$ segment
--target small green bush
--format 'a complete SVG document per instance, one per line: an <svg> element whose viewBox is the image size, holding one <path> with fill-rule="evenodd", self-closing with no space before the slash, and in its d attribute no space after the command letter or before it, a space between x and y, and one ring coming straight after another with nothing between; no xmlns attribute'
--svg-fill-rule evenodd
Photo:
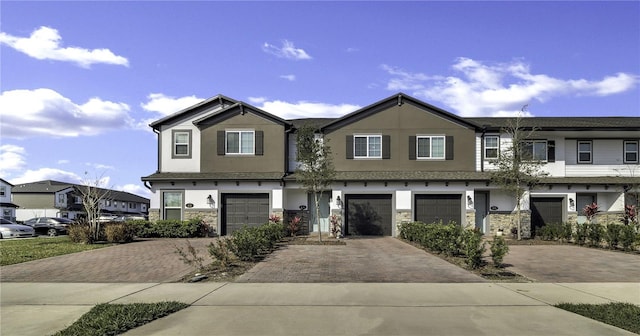
<svg viewBox="0 0 640 336"><path fill-rule="evenodd" d="M563 223L562 225L561 223L561 228L559 237L561 241L566 242L570 241L572 237L573 229L573 225L570 223Z"/></svg>
<svg viewBox="0 0 640 336"><path fill-rule="evenodd" d="M622 229L622 225L616 224L608 224L606 230L606 232L604 238L607 244L607 245L610 249L614 249L618 246L620 239Z"/></svg>
<svg viewBox="0 0 640 336"><path fill-rule="evenodd" d="M465 261L470 268L475 269L479 268L483 265L482 256L485 250L485 243L482 239L482 233L477 230L464 230L462 234L462 239L464 252L466 257Z"/></svg>
<svg viewBox="0 0 640 336"><path fill-rule="evenodd" d="M136 235L139 237L148 238L181 238L204 237L208 235L208 226L199 218L194 218L188 221L170 220L160 220L155 222L137 221L128 222L135 226Z"/></svg>
<svg viewBox="0 0 640 336"><path fill-rule="evenodd" d="M574 234L574 240L576 244L581 245L585 245L588 234L588 224L578 224L576 228L576 230Z"/></svg>
<svg viewBox="0 0 640 336"><path fill-rule="evenodd" d="M631 251L636 243L637 237L635 230L635 227L632 225L623 225L620 234L620 243L625 251Z"/></svg>
<svg viewBox="0 0 640 336"><path fill-rule="evenodd" d="M233 253L241 260L245 261L254 260L262 254L270 252L278 241L284 237L285 233L285 229L282 224L275 222L269 222L258 227L244 227L241 229L234 232L231 238L232 239Z"/></svg>
<svg viewBox="0 0 640 336"><path fill-rule="evenodd" d="M587 234L589 241L589 246L594 247L599 247L604 236L605 231L602 225L595 223L590 223L592 224L587 224Z"/></svg>
<svg viewBox="0 0 640 336"><path fill-rule="evenodd" d="M493 262L496 267L501 267L504 257L508 253L509 249L504 238L500 236L495 236L490 245L491 257Z"/></svg>

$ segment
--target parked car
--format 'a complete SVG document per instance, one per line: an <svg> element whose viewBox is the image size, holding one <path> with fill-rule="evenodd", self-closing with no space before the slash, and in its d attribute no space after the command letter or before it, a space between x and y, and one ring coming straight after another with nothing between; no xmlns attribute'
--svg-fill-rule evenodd
<svg viewBox="0 0 640 336"><path fill-rule="evenodd" d="M35 230L32 227L15 223L9 220L0 217L0 239L4 238L27 237L32 237L36 236Z"/></svg>
<svg viewBox="0 0 640 336"><path fill-rule="evenodd" d="M146 217L141 215L123 215L115 218L113 221L117 222L121 222L137 220L146 220Z"/></svg>
<svg viewBox="0 0 640 336"><path fill-rule="evenodd" d="M24 224L32 227L35 229L36 233L41 235L56 236L60 234L67 234L70 225L74 224L74 221L66 218L54 217L37 217L25 221Z"/></svg>
<svg viewBox="0 0 640 336"><path fill-rule="evenodd" d="M97 220L101 223L106 223L110 222L115 221L118 216L117 215L103 214L104 215L100 215Z"/></svg>

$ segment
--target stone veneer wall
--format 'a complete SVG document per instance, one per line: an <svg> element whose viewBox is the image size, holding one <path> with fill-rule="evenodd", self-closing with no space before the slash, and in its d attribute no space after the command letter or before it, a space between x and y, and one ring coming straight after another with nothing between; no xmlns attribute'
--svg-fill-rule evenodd
<svg viewBox="0 0 640 336"><path fill-rule="evenodd" d="M217 209L185 209L184 214L184 220L188 221L194 218L199 218L203 220L209 227L209 231L210 235L218 235L217 228L217 220L218 216Z"/></svg>
<svg viewBox="0 0 640 336"><path fill-rule="evenodd" d="M396 235L399 236L401 223L402 224L404 223L408 223L412 222L412 211L410 210L397 210L396 213Z"/></svg>
<svg viewBox="0 0 640 336"><path fill-rule="evenodd" d="M466 213L466 222L463 228L467 229L471 229L475 228L475 210L467 210Z"/></svg>
<svg viewBox="0 0 640 336"><path fill-rule="evenodd" d="M494 212L489 214L489 218L490 228L488 234L494 236L501 228L504 236L511 236L511 229L517 226L517 222L516 213L504 212ZM522 231L521 236L523 238L531 238L531 216L530 211L526 210L521 210L521 227Z"/></svg>
<svg viewBox="0 0 640 336"><path fill-rule="evenodd" d="M151 222L155 222L159 220L160 220L160 209L149 209L148 220Z"/></svg>

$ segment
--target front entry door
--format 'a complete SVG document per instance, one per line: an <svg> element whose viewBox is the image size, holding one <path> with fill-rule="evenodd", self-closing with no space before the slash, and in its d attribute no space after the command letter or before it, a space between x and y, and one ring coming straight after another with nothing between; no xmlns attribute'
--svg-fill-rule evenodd
<svg viewBox="0 0 640 336"><path fill-rule="evenodd" d="M489 196L488 192L484 191L475 191L474 196L475 204L474 202L475 214L475 228L479 230L483 233L486 233L489 209Z"/></svg>
<svg viewBox="0 0 640 336"><path fill-rule="evenodd" d="M330 197L329 198L330 191L325 191L327 192L323 192L321 197L319 197L319 201L320 215L319 220L321 232L329 232L329 203ZM314 195L311 192L308 197L309 211L310 225L313 227L312 232L318 232L318 221L316 221L316 208Z"/></svg>

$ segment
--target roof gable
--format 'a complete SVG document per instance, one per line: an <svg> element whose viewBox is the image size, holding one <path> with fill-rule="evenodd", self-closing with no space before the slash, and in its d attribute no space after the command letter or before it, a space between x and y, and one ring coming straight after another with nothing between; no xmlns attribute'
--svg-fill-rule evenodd
<svg viewBox="0 0 640 336"><path fill-rule="evenodd" d="M421 109L466 128L473 129L478 129L477 125L449 112L402 93L394 95L353 112L326 124L321 129L323 133L328 133L345 126L368 117L379 112L386 110L395 105L411 104Z"/></svg>
<svg viewBox="0 0 640 336"><path fill-rule="evenodd" d="M239 114L242 115L250 113L274 123L282 125L288 128L292 126L291 123L285 120L258 108L243 102L238 102L228 107L227 107L222 110L210 115L208 115L194 121L193 124L199 127L202 126L206 126L216 124Z"/></svg>
<svg viewBox="0 0 640 336"><path fill-rule="evenodd" d="M155 129L159 129L162 125L173 122L177 120L182 120L190 118L217 105L224 107L238 103L238 101L223 95L217 95L194 105L153 122L149 126Z"/></svg>

